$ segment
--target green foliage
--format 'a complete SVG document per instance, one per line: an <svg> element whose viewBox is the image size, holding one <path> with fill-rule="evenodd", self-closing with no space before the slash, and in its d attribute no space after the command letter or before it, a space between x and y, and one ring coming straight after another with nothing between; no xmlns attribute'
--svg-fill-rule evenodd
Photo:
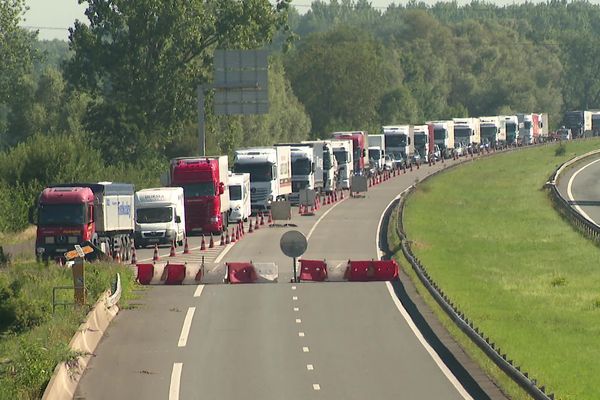
<svg viewBox="0 0 600 400"><path fill-rule="evenodd" d="M562 142L561 141L557 147L556 146L555 152L555 156L560 157L560 156L564 156L566 153L566 145Z"/></svg>
<svg viewBox="0 0 600 400"><path fill-rule="evenodd" d="M77 22L70 36L71 49L76 53L67 64L66 73L71 84L91 95L94 99L86 119L86 125L91 134L92 143L100 149L108 162L126 161L160 153L196 115L196 86L206 82L209 75L210 58L215 47L228 48L256 48L271 40L276 30L284 25L288 0L280 0L274 6L268 0L253 0L241 2L222 0L207 3L199 0L169 4L159 0L146 0L134 2L126 0L93 0L88 2L86 14L91 21L89 25Z"/></svg>

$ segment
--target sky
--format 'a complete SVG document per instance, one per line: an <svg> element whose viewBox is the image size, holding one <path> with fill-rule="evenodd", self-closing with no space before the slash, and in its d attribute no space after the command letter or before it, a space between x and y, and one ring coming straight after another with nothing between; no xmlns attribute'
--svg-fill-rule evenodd
<svg viewBox="0 0 600 400"><path fill-rule="evenodd" d="M87 4L79 5L77 0L26 0L26 3L29 8L25 15L25 20L20 24L23 26L39 29L39 38L43 40L51 40L53 39L68 40L68 28L73 26L76 19L83 21L87 21L84 12ZM392 3L405 3L407 0L371 0L371 6L385 8ZM304 13L310 6L311 0L293 0L291 4L295 5L300 13ZM501 0L491 1L505 4L513 1ZM424 0L428 3L435 3L435 0ZM466 1L459 1L460 4Z"/></svg>

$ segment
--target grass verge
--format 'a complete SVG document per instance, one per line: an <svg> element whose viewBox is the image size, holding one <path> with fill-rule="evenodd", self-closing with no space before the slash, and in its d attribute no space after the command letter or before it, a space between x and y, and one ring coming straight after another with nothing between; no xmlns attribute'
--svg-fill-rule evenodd
<svg viewBox="0 0 600 400"><path fill-rule="evenodd" d="M600 276L598 248L583 237L558 215L542 186L554 168L567 159L599 147L600 140L567 143L565 154L556 153L556 146L533 148L480 160L447 172L420 184L416 192L408 199L404 222L408 237L413 241L413 250L427 267L430 274L461 309L513 359L561 399L600 399L600 387L596 384L600 371L600 365L597 361L600 354ZM485 356L479 357L466 345L465 347L513 398L527 398L502 377L502 372L494 373ZM467 339L450 324L449 329L461 344Z"/></svg>
<svg viewBox="0 0 600 400"><path fill-rule="evenodd" d="M15 264L0 270L0 399L40 399L57 363L72 360L78 355L68 349L68 344L87 314L88 308L58 307L56 313L52 314L52 287L72 285L72 275L70 270L53 265L46 266L40 263ZM128 300L132 299L133 279L131 271L127 267L111 264L86 264L86 286L88 290L88 302L92 305L106 289L110 288L117 272L121 273L123 288L122 303L127 304ZM73 301L73 291L61 291L60 301Z"/></svg>

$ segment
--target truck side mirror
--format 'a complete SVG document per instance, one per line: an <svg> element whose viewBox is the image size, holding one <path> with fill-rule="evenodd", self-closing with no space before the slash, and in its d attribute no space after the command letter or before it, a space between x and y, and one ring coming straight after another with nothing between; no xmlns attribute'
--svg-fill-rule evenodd
<svg viewBox="0 0 600 400"><path fill-rule="evenodd" d="M223 194L225 190L224 189L224 184L225 183L221 182L219 184L218 194L221 195Z"/></svg>
<svg viewBox="0 0 600 400"><path fill-rule="evenodd" d="M180 222L181 224L181 220L180 216L175 216L175 223L179 224Z"/></svg>

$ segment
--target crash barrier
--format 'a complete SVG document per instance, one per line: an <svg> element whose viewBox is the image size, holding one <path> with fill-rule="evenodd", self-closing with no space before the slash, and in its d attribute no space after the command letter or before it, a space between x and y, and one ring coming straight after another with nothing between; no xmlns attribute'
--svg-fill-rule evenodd
<svg viewBox="0 0 600 400"><path fill-rule="evenodd" d="M191 263L141 263L131 266L137 282L143 285L171 285L241 283L261 283L278 282L278 266L274 263L256 263L251 262L234 262L217 264L209 263L205 264Z"/></svg>
<svg viewBox="0 0 600 400"><path fill-rule="evenodd" d="M399 200L399 204L395 209L398 214L396 230L401 242L401 247L403 254L420 280L439 305L460 329L502 370L516 383L528 393L534 400L554 400L554 393L547 394L545 386L541 385L518 365L504 352L481 330L451 300L429 274L426 268L417 257L413 254L410 242L405 234L403 226L404 208L407 197L414 191L415 187L411 186ZM458 163L427 176L424 181L451 168L462 165ZM527 148L532 146L523 146Z"/></svg>
<svg viewBox="0 0 600 400"><path fill-rule="evenodd" d="M561 173L570 166L586 158L600 154L600 150L595 150L569 160L558 167L553 173L546 184L546 187L549 188L549 193L554 206L557 211L578 230L584 235L596 243L600 245L600 226L593 221L580 214L562 195L558 189L557 184Z"/></svg>
<svg viewBox="0 0 600 400"><path fill-rule="evenodd" d="M333 281L353 281L357 282L380 281L391 281L397 279L398 275L399 267L395 260L350 260L339 262L333 261L319 260L299 259L299 281L310 281L314 282Z"/></svg>

